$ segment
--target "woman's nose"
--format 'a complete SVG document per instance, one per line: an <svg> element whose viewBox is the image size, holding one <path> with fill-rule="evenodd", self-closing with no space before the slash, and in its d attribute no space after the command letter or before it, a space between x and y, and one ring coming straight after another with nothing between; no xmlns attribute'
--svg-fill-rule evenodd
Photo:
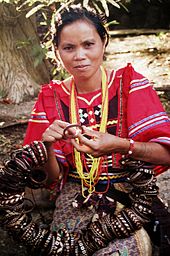
<svg viewBox="0 0 170 256"><path fill-rule="evenodd" d="M76 50L74 58L75 60L79 60L84 58L85 57L85 53L84 49L80 48Z"/></svg>

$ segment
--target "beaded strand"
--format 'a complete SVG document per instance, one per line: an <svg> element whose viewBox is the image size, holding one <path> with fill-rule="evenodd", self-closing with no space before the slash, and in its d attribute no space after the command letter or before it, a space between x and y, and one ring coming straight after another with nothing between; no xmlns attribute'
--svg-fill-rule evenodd
<svg viewBox="0 0 170 256"><path fill-rule="evenodd" d="M99 170L101 165L102 157L96 158L90 155L92 159L92 165L88 173L84 173L83 170L84 168L82 162L82 154L75 149L74 150L74 155L75 165L78 173L81 179L82 187L82 194L85 198L84 191L84 185L88 186L89 195L95 191L95 183L97 183L98 177L100 170ZM104 133L106 132L108 113L108 86L106 73L103 67L101 67L102 77L102 101L101 114L102 112L100 127L99 131ZM78 114L76 103L77 103L76 98L77 98L76 93L75 85L73 79L72 82L71 86L70 105L71 124L79 123Z"/></svg>

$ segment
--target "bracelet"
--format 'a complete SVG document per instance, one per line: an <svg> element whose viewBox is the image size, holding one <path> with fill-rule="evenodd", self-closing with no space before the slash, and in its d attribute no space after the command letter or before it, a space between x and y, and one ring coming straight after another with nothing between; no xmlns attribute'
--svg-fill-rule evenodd
<svg viewBox="0 0 170 256"><path fill-rule="evenodd" d="M134 140L133 139L129 139L130 145L128 151L127 156L131 156L133 154L134 148Z"/></svg>

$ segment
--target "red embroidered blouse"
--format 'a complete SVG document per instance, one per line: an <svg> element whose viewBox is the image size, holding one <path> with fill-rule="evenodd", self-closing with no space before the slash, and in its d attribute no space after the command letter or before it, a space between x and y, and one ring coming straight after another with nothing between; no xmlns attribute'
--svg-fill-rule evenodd
<svg viewBox="0 0 170 256"><path fill-rule="evenodd" d="M136 141L153 141L170 146L170 121L154 89L147 79L142 75L136 72L130 64L127 67L111 72L111 74L108 86L109 90L109 109L107 125L107 131L112 134L122 137L131 138ZM34 140L41 140L42 134L49 125L56 119L61 119L69 122L70 91L66 87L64 82L59 81L51 81L49 84L43 85L31 114L24 142L26 144ZM84 94L78 94L77 98L79 109L80 124L92 127L94 129L98 129L100 125L101 111L101 105L102 101L101 94L101 90ZM72 146L64 140L54 143L54 150L56 157L67 171L69 166L69 175L75 178L77 178L73 159ZM119 167L120 154L113 154L107 157L107 163L109 167L115 168ZM166 167L157 166L155 170L157 174L167 169ZM111 171L109 173L110 178L121 178L115 173ZM107 179L104 173L102 179ZM87 159L89 166L91 161Z"/></svg>

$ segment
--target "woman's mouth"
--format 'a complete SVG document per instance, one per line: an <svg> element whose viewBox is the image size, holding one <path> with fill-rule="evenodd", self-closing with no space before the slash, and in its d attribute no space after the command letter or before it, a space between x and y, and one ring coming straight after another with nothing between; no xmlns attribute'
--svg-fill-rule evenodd
<svg viewBox="0 0 170 256"><path fill-rule="evenodd" d="M78 65L74 67L76 68L74 69L83 70L85 69L89 66L87 65Z"/></svg>

